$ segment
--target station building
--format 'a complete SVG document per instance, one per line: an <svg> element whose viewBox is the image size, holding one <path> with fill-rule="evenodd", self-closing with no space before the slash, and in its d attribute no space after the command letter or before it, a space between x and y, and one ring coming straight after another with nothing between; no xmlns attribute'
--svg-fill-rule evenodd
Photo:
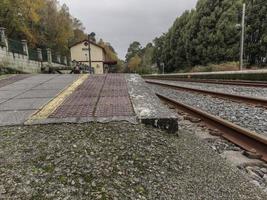
<svg viewBox="0 0 267 200"><path fill-rule="evenodd" d="M94 69L95 74L104 74L106 70L106 53L104 48L94 42L90 41L91 55L91 60L92 66ZM88 44L88 40L84 40L79 42L78 42L70 46L71 58L72 61L76 61L87 65L91 65L89 63L89 52L88 45L86 45L86 43Z"/></svg>

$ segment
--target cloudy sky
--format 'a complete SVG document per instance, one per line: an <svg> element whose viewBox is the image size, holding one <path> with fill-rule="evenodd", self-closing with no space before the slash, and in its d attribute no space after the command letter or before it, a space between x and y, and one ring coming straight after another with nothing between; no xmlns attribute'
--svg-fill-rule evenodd
<svg viewBox="0 0 267 200"><path fill-rule="evenodd" d="M194 8L197 0L58 0L61 4L66 3L70 10L71 14L81 20L86 28L86 32L94 32L97 34L97 38L102 38L112 44L119 55L120 58L124 58L130 43L133 41L138 41L143 45L145 45L156 37L167 31L174 21L177 16L181 15L184 10Z"/></svg>

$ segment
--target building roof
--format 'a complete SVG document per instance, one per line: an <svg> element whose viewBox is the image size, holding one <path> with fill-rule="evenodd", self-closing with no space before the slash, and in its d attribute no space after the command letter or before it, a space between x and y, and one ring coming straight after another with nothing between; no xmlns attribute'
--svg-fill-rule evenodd
<svg viewBox="0 0 267 200"><path fill-rule="evenodd" d="M82 43L87 42L89 41L86 39L83 40L75 43L68 47L71 48ZM92 41L90 41L90 44L94 45L102 49L103 49L104 53L105 51L106 53L105 48L98 44Z"/></svg>

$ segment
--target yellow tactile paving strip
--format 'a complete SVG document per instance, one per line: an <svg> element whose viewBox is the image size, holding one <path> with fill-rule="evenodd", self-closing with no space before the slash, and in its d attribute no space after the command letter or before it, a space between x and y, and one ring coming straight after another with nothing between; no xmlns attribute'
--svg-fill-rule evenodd
<svg viewBox="0 0 267 200"><path fill-rule="evenodd" d="M62 104L66 98L74 92L89 76L90 75L81 75L78 79L63 91L55 98L53 99L40 110L34 114L29 118L25 124L30 124L36 120L41 120L46 119Z"/></svg>

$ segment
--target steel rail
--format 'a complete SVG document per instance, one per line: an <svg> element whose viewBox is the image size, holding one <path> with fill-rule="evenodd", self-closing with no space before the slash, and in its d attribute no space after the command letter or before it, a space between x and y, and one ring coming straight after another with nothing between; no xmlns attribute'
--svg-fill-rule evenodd
<svg viewBox="0 0 267 200"><path fill-rule="evenodd" d="M204 111L185 104L173 99L158 93L155 94L162 100L173 105L179 109L194 116L199 118L204 121L209 125L218 129L222 131L222 137L242 148L250 152L255 152L262 158L259 158L267 163L267 138L257 133L248 130L221 118L210 114Z"/></svg>
<svg viewBox="0 0 267 200"><path fill-rule="evenodd" d="M215 84L232 85L238 86L253 87L258 87L267 88L267 82L250 81L238 80L239 81L231 80L216 80L198 79L187 79L177 78L167 77L169 76L164 77L160 76L162 77L145 77L143 78L154 80L162 80L177 81L188 82L205 83Z"/></svg>
<svg viewBox="0 0 267 200"><path fill-rule="evenodd" d="M202 93L214 96L219 97L230 99L242 102L248 103L259 106L267 107L267 99L263 99L261 98L248 96L238 95L226 93L218 92L207 90L192 88L183 86L179 86L171 84L154 81L146 80L147 83L158 85L165 87L174 89L179 90L184 90L191 91L199 93Z"/></svg>

